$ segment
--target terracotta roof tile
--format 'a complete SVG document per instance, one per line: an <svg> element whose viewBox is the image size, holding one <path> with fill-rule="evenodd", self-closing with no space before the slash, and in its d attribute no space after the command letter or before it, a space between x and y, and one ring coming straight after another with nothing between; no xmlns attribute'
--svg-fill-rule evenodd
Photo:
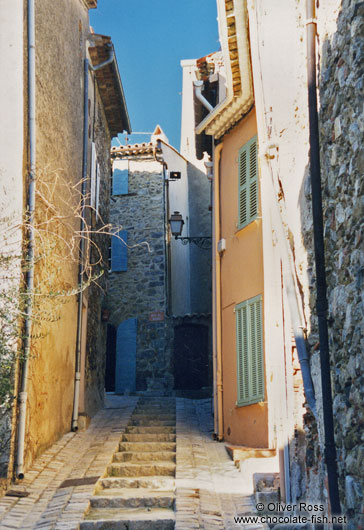
<svg viewBox="0 0 364 530"><path fill-rule="evenodd" d="M150 142L146 143L136 144L121 146L115 146L111 148L111 158L131 157L135 156L144 155L152 155L156 153L161 153L161 148L154 143Z"/></svg>

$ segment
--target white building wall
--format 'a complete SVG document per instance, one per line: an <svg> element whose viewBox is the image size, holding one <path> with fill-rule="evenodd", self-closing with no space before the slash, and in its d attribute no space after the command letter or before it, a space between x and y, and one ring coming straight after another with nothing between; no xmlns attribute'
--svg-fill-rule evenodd
<svg viewBox="0 0 364 530"><path fill-rule="evenodd" d="M23 201L23 184L22 180L23 172L24 122L24 106L23 99L24 95L23 48L24 43L23 30L23 0L0 0L0 57L2 76L0 87L0 113L1 117L0 140L0 205L1 217L10 217L12 225L18 224L21 220ZM0 246L5 235L2 228L0 235ZM14 241L21 243L16 235Z"/></svg>
<svg viewBox="0 0 364 530"><path fill-rule="evenodd" d="M172 311L172 316L181 316L191 312L190 289L190 262L189 245L183 245L182 242L172 237L170 241L171 257L171 285L172 291L171 295ZM161 142L163 157L166 164L168 172L175 171L181 172L181 179L168 182L169 208L169 216L175 211L179 211L185 222L183 229L182 236L189 236L190 220L188 196L187 162L182 156L167 144Z"/></svg>
<svg viewBox="0 0 364 530"><path fill-rule="evenodd" d="M24 43L23 24L23 0L0 0L0 64L2 75L0 86L0 114L1 118L0 137L0 311L10 319L1 323L2 336L1 361L2 371L12 364L12 358L17 346L15 337L16 333L17 298L16 293L21 275L20 262L22 247L23 182L24 132L24 77L23 66L24 62L23 47ZM2 388L0 415L0 488L10 474L9 463L11 456L11 442L13 418L4 401L12 399L10 393L5 396ZM8 262L3 258L11 258Z"/></svg>
<svg viewBox="0 0 364 530"><path fill-rule="evenodd" d="M308 296L307 257L302 238L302 217L308 214L305 208L305 194L307 186L308 148L308 115L306 69L305 16L305 1L268 3L261 0L248 2L251 51L258 133L263 229L264 275L264 308L266 341L270 400L269 420L271 438L277 437L277 445L285 455L286 471L288 467L288 443L294 443L295 428L302 430L302 416L305 409L294 410L294 395L293 390L291 321L286 296L286 285L281 275L290 274L288 258L294 266L304 295L304 300L296 288L303 328L309 320L307 300ZM291 484L286 472L287 492L286 500L290 500L290 491L294 498L300 494L300 488L304 486L304 479L299 470L293 470L291 461Z"/></svg>

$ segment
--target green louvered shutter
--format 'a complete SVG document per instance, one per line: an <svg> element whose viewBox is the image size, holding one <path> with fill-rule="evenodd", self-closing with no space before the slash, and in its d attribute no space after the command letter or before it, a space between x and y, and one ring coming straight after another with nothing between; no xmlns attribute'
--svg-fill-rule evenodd
<svg viewBox="0 0 364 530"><path fill-rule="evenodd" d="M257 159L257 140L256 135L239 150L238 165L239 171L238 212L238 228L241 229L257 217L258 213L258 182Z"/></svg>
<svg viewBox="0 0 364 530"><path fill-rule="evenodd" d="M264 369L263 346L262 311L262 296L257 296L238 305L235 310L236 316L236 334L237 356L237 395L238 393L237 405L247 405L259 402L264 400Z"/></svg>

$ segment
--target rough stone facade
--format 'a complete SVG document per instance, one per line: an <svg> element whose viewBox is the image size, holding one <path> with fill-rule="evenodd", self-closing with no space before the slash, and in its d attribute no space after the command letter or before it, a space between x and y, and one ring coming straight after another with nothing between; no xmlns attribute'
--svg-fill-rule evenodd
<svg viewBox="0 0 364 530"><path fill-rule="evenodd" d="M92 282L87 292L88 311L87 318L87 330L85 368L85 413L90 417L102 406L104 398L104 387L106 331L106 325L102 320L102 311L105 305L107 286L107 281L109 246L108 230L107 226L109 219L111 162L110 161L110 146L111 140L102 103L97 91L91 96L95 103L92 118L93 126L92 139L95 143L100 182L98 217L92 212L90 222L94 233L92 237L95 244L92 248L91 263L99 263L94 268L93 274L99 277L96 281Z"/></svg>
<svg viewBox="0 0 364 530"><path fill-rule="evenodd" d="M128 262L127 271L110 272L107 305L111 313L110 323L116 327L123 321L129 318L137 318L136 385L137 390L155 389L160 383L164 389L171 389L173 385L171 363L171 335L170 320L166 314L166 268L163 166L150 155L139 155L137 159L129 159L129 182L128 195L113 195L109 221L115 226L121 226L128 234ZM160 312L162 320L152 321L151 313Z"/></svg>
<svg viewBox="0 0 364 530"><path fill-rule="evenodd" d="M335 31L328 35L320 33L321 57L319 77L321 164L323 199L324 229L329 310L328 315L330 350L332 365L333 402L340 494L343 510L350 517L349 530L363 528L364 451L363 429L364 425L364 321L363 289L364 283L364 156L362 146L364 130L363 95L364 21L364 2L344 0L339 5L339 13ZM306 457L307 466L311 469L309 481L313 480L323 453L314 442ZM305 241L311 263L313 259L312 237L307 231ZM312 325L313 336L317 336L317 324L313 318ZM315 465L307 461L312 451L315 455ZM314 314L314 290L309 303ZM309 425L307 431L310 438L315 435ZM311 358L314 366L317 354Z"/></svg>

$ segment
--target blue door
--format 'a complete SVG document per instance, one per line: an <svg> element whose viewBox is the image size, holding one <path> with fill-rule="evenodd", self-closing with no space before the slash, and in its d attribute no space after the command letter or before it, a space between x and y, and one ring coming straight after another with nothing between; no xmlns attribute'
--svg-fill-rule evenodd
<svg viewBox="0 0 364 530"><path fill-rule="evenodd" d="M115 382L115 393L122 394L129 391L134 391L136 387L136 342L137 322L137 318L131 318L120 323L117 329L116 346L116 359Z"/></svg>

